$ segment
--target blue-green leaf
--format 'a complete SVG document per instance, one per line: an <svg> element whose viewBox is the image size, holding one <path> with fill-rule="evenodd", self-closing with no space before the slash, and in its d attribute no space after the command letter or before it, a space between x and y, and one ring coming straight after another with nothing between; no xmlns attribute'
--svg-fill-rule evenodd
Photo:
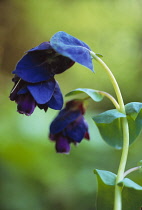
<svg viewBox="0 0 142 210"><path fill-rule="evenodd" d="M130 144L134 142L139 135L141 131L142 127L142 109L137 116L135 120L131 117L132 116L127 115L128 125L129 123L129 130L130 136L129 134L130 138Z"/></svg>
<svg viewBox="0 0 142 210"><path fill-rule="evenodd" d="M141 111L142 107L142 103L138 102L132 102L125 105L126 113L126 114L130 116L135 120L139 112Z"/></svg>
<svg viewBox="0 0 142 210"><path fill-rule="evenodd" d="M109 178L109 172L107 172L103 174L103 172L102 170L100 175L100 171L96 170L94 171L97 176L98 186L98 192L97 201L97 205L96 209L102 210L101 209L105 210L112 209L113 209L113 205L114 199L113 201L114 195L114 185L115 173L113 177L113 174L111 179L111 173ZM106 180L105 175L108 176L108 180Z"/></svg>
<svg viewBox="0 0 142 210"><path fill-rule="evenodd" d="M111 186L114 186L115 184L116 178L116 174L113 173L109 171L95 169L94 172L99 178L100 176L100 178L104 184Z"/></svg>
<svg viewBox="0 0 142 210"><path fill-rule="evenodd" d="M98 185L98 190L97 205L97 209L102 209L104 210L113 209L114 201L114 187L116 176L114 173L107 171L99 170L97 169L93 172L97 175ZM126 186L123 188L122 195L122 199L123 209L132 210L139 210L141 206L142 202L142 195L141 186L137 186L136 182L134 185L133 181L128 181L125 179L123 180L125 180L123 184L121 182L120 186Z"/></svg>
<svg viewBox="0 0 142 210"><path fill-rule="evenodd" d="M142 127L142 103L136 102L132 102L125 105L125 106L127 117L128 122L129 126L130 140L130 144L134 142L139 135L141 131Z"/></svg>
<svg viewBox="0 0 142 210"><path fill-rule="evenodd" d="M111 110L109 110L97 115L98 116L93 117L93 120L97 123L104 123L108 124L112 122L116 119L123 117L126 117L126 115L122 113L115 109Z"/></svg>
<svg viewBox="0 0 142 210"><path fill-rule="evenodd" d="M90 53L91 49L90 48L87 44L63 31L59 31L51 37L50 42L51 45L54 50L60 54L67 57L76 62L77 62L82 65L88 68L92 71L94 72L92 60L92 57Z"/></svg>
<svg viewBox="0 0 142 210"><path fill-rule="evenodd" d="M118 185L121 186L122 186L130 188L137 190L142 190L142 186L139 185L130 179L126 178L124 178L123 181L119 182Z"/></svg>
<svg viewBox="0 0 142 210"><path fill-rule="evenodd" d="M100 94L100 92L96 90L84 88L79 88L74 90L73 90L70 92L66 94L66 96L70 96L78 94L85 93L89 96L96 102L98 102L102 100L104 96Z"/></svg>
<svg viewBox="0 0 142 210"><path fill-rule="evenodd" d="M123 144L123 135L121 123L121 118L125 117L125 115L121 113L116 110L110 110L93 117L93 119L97 126L104 141L117 149L121 149ZM135 140L136 140L140 133L142 128L142 103L134 102L126 105L126 114L128 122L129 128L129 135L130 139L129 141L131 145Z"/></svg>
<svg viewBox="0 0 142 210"><path fill-rule="evenodd" d="M121 149L123 144L123 139L121 123L121 118L127 117L125 115L116 110L110 110L93 117L93 119L94 121L97 126L102 137L105 142L111 146L117 149Z"/></svg>

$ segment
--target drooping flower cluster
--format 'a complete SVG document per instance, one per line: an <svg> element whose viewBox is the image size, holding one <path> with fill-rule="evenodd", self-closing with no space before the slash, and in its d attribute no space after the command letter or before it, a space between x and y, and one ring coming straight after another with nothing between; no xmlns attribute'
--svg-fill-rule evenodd
<svg viewBox="0 0 142 210"><path fill-rule="evenodd" d="M11 73L15 74L12 80L14 82L14 86L10 94L10 100L17 102L17 110L20 114L24 114L28 116L32 114L36 106L42 109L46 112L48 107L57 110L61 110L59 114L56 118L51 124L50 129L50 139L56 142L56 151L60 153L69 153L70 149L70 144L72 143L76 144L81 142L83 138L89 139L88 126L83 116L85 110L82 101L78 100L73 100L67 103L65 108L61 111L63 104L63 98L58 82L54 79L54 75L62 73L72 66L76 62L88 68L93 71L92 57L90 53L91 49L87 44L76 38L64 32L60 31L52 36L49 42L44 42L28 51L17 64L15 70Z"/></svg>
<svg viewBox="0 0 142 210"><path fill-rule="evenodd" d="M67 101L65 108L60 111L58 115L53 121L50 126L50 134L49 136L52 141L56 141L55 142L56 151L59 153L69 153L70 149L70 144L73 143L76 145L77 144L81 142L83 138L90 140L89 139L88 127L87 123L84 118L83 114L85 113L85 109L83 106L83 102L80 100L72 100L68 102Z"/></svg>
<svg viewBox="0 0 142 210"><path fill-rule="evenodd" d="M38 46L28 51L27 53L18 63L15 70L13 72L15 75L13 79L14 85L10 95L10 99L18 104L17 107L17 111L22 114L28 115L32 114L36 106L47 111L48 107L59 110L63 107L63 98L58 84L54 77L55 74L58 74L63 72L74 64L74 61L73 61L67 57L61 55L54 51L51 46L49 42L44 42Z"/></svg>
<svg viewBox="0 0 142 210"><path fill-rule="evenodd" d="M17 102L17 111L22 114L28 115L32 114L36 106L47 111L48 107L59 110L63 107L63 98L58 83L55 81L54 76L63 72L72 66L76 62L80 63L93 71L92 59L90 55L90 49L88 45L72 36L62 31L58 32L52 36L49 42L44 42L37 46L29 50L25 56L17 63L16 68L12 73L16 75L13 77L14 86L10 94L10 100Z"/></svg>

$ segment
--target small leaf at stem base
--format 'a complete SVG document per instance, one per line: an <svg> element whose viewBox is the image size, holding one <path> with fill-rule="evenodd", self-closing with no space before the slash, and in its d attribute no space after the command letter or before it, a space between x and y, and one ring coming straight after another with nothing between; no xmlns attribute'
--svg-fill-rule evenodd
<svg viewBox="0 0 142 210"><path fill-rule="evenodd" d="M97 207L99 209L107 210L109 209L113 209L113 205L114 199L113 201L114 195L114 193L116 174L113 173L109 171L95 169L94 172L97 176L98 184L98 188ZM118 184L120 185L118 186L123 187L122 194L122 199L123 209L130 210L140 210L141 205L142 191L142 187L131 180L126 178L121 182Z"/></svg>

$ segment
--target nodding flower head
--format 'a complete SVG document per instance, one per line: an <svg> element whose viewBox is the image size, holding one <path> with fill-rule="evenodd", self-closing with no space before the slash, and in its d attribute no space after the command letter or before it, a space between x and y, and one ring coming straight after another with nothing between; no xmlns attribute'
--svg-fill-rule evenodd
<svg viewBox="0 0 142 210"><path fill-rule="evenodd" d="M14 82L14 86L10 94L10 99L18 104L17 108L18 112L23 114L30 115L34 110L36 106L46 111L49 108L61 110L63 103L63 98L58 83L55 81L54 76L63 72L70 68L75 62L77 62L93 71L92 58L90 52L90 47L86 44L78 39L64 32L58 32L51 37L50 41L41 43L41 44L27 51L26 53L17 64L15 70L11 73L15 74L13 81ZM74 110L77 105L74 104ZM82 109L82 115L83 113L83 108L79 107Z"/></svg>
<svg viewBox="0 0 142 210"><path fill-rule="evenodd" d="M56 74L62 73L63 72L72 66L75 63L70 58L63 56L59 54L54 50L50 44L50 42L44 42L39 45L27 51L26 56L25 54L17 64L15 69L13 72L13 74L15 74L23 80L27 82L34 83L45 81L49 80L50 79Z"/></svg>
<svg viewBox="0 0 142 210"><path fill-rule="evenodd" d="M71 67L75 63L69 58L61 55L56 52L52 47L49 42L43 42L38 46L28 51L17 64L15 69L12 73L16 75L13 77L14 86L10 94L10 100L14 101L18 104L17 107L17 111L22 114L28 115L32 114L36 106L47 111L48 107L53 108L51 109L61 110L63 103L63 97L58 84L54 79L54 75L64 72L65 70Z"/></svg>
<svg viewBox="0 0 142 210"><path fill-rule="evenodd" d="M30 83L26 82L17 76L16 76L13 78L14 86L10 94L10 100L15 101L17 104L17 110L20 114L24 114L28 116L32 114L36 106L37 106L41 109L44 109L46 112L49 106L51 109L59 110L62 108L63 104L63 99L62 94L59 87L58 83L56 82L54 78L51 79L47 81L36 83Z"/></svg>
<svg viewBox="0 0 142 210"><path fill-rule="evenodd" d="M88 126L87 123L84 118L83 114L85 113L85 109L83 106L83 102L78 100L74 100L67 102L65 108L60 111L58 115L53 121L50 126L50 132L49 136L52 141L56 141L55 142L56 151L59 153L66 153L66 154L70 152L70 144L72 143L76 145L79 143L85 138L89 140Z"/></svg>

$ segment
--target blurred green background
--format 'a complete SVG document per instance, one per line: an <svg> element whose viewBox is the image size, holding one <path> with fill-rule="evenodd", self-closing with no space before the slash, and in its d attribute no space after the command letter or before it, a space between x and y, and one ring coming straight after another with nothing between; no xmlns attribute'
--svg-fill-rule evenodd
<svg viewBox="0 0 142 210"><path fill-rule="evenodd" d="M0 210L52 210L52 209L65 210L79 209L86 210L92 210L96 209L96 200L97 184L95 175L93 173L94 168L109 170L117 174L118 165L121 152L113 149L102 140L91 118L94 114L113 108L112 104L105 98L101 103L96 103L89 101L86 116L89 126L91 138L90 142L83 140L81 144L77 147L72 146L70 155L56 154L54 147L54 143L48 140L48 129L51 121L58 113L53 110L49 110L46 114L42 111L36 109L32 116L29 117L21 115L16 112L16 104L8 99L9 93L13 85L11 81L12 76L11 72L15 67L18 60L22 57L24 52L44 41L48 41L52 35L58 31L64 31L80 39L88 44L94 52L103 54L103 60L108 64L115 76L121 88L124 98L125 103L133 101L141 102L142 96L142 86L141 82L142 74L142 20L141 16L142 4L141 0L50 0L27 0L23 1L15 0L0 0L0 7L0 94L0 141L1 145L0 150L0 201ZM112 87L108 80L107 76L101 67L95 62L95 74L79 64L75 64L71 69L56 77L64 94L76 88L91 88L103 90L114 94ZM142 159L142 134L130 148L129 157L126 169L136 166L137 162ZM136 172L128 177L142 185L142 177L140 173ZM104 203L102 198L102 207L110 204Z"/></svg>

